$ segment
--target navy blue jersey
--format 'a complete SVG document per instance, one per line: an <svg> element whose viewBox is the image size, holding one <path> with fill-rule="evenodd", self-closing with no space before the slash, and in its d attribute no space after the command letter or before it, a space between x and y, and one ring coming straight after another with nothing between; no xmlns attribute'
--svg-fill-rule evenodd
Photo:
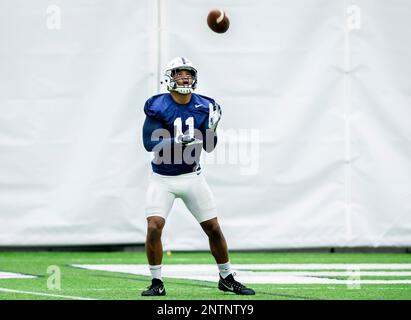
<svg viewBox="0 0 411 320"><path fill-rule="evenodd" d="M178 104L172 98L170 93L165 93L154 96L148 99L144 106L144 111L146 115L146 119L143 128L143 141L146 151L154 151L154 158L151 164L153 171L159 174L173 176L200 170L199 161L202 149L211 152L214 148L217 142L216 132L208 130L209 112L209 106L210 102L215 110L216 104L214 100L208 97L193 93L190 102L186 104ZM185 146L175 141L175 137L182 134L189 134L204 142L196 145Z"/></svg>

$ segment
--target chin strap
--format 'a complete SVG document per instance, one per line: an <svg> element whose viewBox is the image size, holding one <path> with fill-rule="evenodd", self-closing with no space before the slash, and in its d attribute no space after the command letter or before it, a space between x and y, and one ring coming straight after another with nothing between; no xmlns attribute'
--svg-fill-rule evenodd
<svg viewBox="0 0 411 320"><path fill-rule="evenodd" d="M182 94L189 94L193 92L193 89L190 87L178 87L175 89L173 89L169 91L174 91L179 93Z"/></svg>

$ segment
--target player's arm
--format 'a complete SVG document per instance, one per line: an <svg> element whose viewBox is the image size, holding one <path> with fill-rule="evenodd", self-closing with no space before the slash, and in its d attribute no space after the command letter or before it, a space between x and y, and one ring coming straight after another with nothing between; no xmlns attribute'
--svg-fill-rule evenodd
<svg viewBox="0 0 411 320"><path fill-rule="evenodd" d="M209 129L206 129L206 135L204 140L203 141L203 149L207 152L209 153L213 151L215 148L217 144L217 132L213 130Z"/></svg>
<svg viewBox="0 0 411 320"><path fill-rule="evenodd" d="M221 115L222 115L220 106L216 103L209 103L209 116L208 121L205 132L206 132L206 136L204 140L203 141L203 149L207 152L211 152L215 149L217 142L217 132L216 132L218 124L221 119Z"/></svg>
<svg viewBox="0 0 411 320"><path fill-rule="evenodd" d="M188 146L194 144L201 143L202 141L188 135L180 135L172 139L170 132L163 128L163 126L161 122L147 115L143 127L143 143L146 150L150 152L153 151L159 151L161 148L164 151L170 150L173 144L182 144Z"/></svg>
<svg viewBox="0 0 411 320"><path fill-rule="evenodd" d="M218 125L221 119L222 115L221 107L217 103L213 102L215 103L209 103L209 113L208 128L211 130L216 131Z"/></svg>
<svg viewBox="0 0 411 320"><path fill-rule="evenodd" d="M174 138L170 137L170 133L166 132L161 122L151 117L146 116L143 127L143 141L144 147L147 151L151 152L154 148L158 149L162 148L165 150L171 147L174 142Z"/></svg>

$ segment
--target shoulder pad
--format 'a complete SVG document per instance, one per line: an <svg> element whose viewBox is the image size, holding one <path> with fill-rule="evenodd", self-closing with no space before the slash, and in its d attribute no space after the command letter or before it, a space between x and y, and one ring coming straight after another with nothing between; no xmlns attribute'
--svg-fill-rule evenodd
<svg viewBox="0 0 411 320"><path fill-rule="evenodd" d="M218 104L217 104L215 100L209 97L203 95L197 94L196 95L199 103L200 102L201 102L207 110L208 113L209 109L209 103L212 103L214 106L214 110L216 110Z"/></svg>
<svg viewBox="0 0 411 320"><path fill-rule="evenodd" d="M203 100L207 101L207 103L211 102L211 103L215 104L215 100L207 96L198 94L197 95L199 99L199 100Z"/></svg>
<svg viewBox="0 0 411 320"><path fill-rule="evenodd" d="M144 111L147 116L157 119L159 119L160 115L161 109L164 108L163 104L165 93L162 94L154 95L147 100L144 106Z"/></svg>

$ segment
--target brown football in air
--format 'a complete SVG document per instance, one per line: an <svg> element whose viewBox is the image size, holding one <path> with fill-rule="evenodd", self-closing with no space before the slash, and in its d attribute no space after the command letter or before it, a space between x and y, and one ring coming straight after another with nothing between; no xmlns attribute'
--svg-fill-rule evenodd
<svg viewBox="0 0 411 320"><path fill-rule="evenodd" d="M217 33L223 33L227 31L229 27L230 23L229 19L225 12L223 10L219 9L214 9L209 12L207 19L207 23L210 29Z"/></svg>

